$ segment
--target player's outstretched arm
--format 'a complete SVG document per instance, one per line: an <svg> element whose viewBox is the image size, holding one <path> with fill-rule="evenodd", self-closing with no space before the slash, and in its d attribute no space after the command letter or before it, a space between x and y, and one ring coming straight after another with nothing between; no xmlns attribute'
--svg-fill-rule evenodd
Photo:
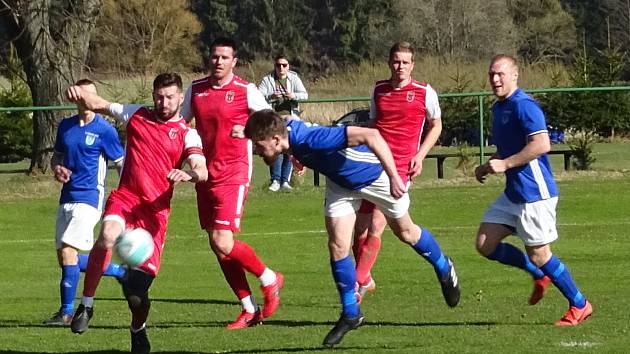
<svg viewBox="0 0 630 354"><path fill-rule="evenodd" d="M66 91L66 95L69 101L74 103L83 105L89 110L102 114L110 114L109 110L110 102L104 99L98 95L87 91L82 89L81 86L74 85L69 87Z"/></svg>
<svg viewBox="0 0 630 354"><path fill-rule="evenodd" d="M393 197L398 198L402 197L406 191L405 186L397 172L394 160L390 150L387 144L380 134L376 129L365 128L353 126L349 126L347 129L348 146L350 147L364 144L368 146L380 160L384 170L390 179L390 183L391 193Z"/></svg>

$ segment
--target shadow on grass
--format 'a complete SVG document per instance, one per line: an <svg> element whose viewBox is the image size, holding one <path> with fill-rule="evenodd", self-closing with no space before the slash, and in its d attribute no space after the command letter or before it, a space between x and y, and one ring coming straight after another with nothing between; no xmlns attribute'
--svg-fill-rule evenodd
<svg viewBox="0 0 630 354"><path fill-rule="evenodd" d="M249 349L227 350L228 351L221 350L220 353L234 354L243 353L269 353L292 352L318 352L323 351L330 352L330 349L325 347L277 347L279 348L265 349ZM88 354L127 354L130 352L110 349L108 350L84 351L75 352L69 351L65 352L69 354L75 353ZM197 353L198 354L208 354L217 353L217 351L199 352L201 351L158 351L152 350L151 353L187 354ZM24 351L0 350L0 354L46 354L50 352ZM353 347L343 347L344 350L368 350L371 348Z"/></svg>
<svg viewBox="0 0 630 354"><path fill-rule="evenodd" d="M168 298L151 298L151 302L175 303L182 304L194 304L227 305L237 305L241 303L234 301L227 300L207 299L188 299L184 298L180 299ZM125 302L126 300L121 296L120 298L116 297L96 298L96 304L100 301L121 301Z"/></svg>

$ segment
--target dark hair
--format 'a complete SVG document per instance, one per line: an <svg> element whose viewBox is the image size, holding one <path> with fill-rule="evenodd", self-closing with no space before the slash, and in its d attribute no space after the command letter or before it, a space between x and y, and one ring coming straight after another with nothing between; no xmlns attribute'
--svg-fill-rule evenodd
<svg viewBox="0 0 630 354"><path fill-rule="evenodd" d="M282 54L278 54L280 55L275 56L274 61L275 62L281 59L285 59L285 60L289 61L286 55Z"/></svg>
<svg viewBox="0 0 630 354"><path fill-rule="evenodd" d="M216 37L218 38L214 39L210 46L210 51L212 52L215 47L228 47L232 48L233 52L233 57L237 58L237 46L235 40L225 37Z"/></svg>
<svg viewBox="0 0 630 354"><path fill-rule="evenodd" d="M182 79L180 75L174 72L168 72L166 73L162 73L156 76L153 82L153 90L156 91L161 88L172 86L177 86L178 90L183 92L183 86Z"/></svg>
<svg viewBox="0 0 630 354"><path fill-rule="evenodd" d="M264 109L251 114L246 124L244 131L245 136L255 142L264 140L275 135L286 136L287 132L284 119L275 111L268 109Z"/></svg>
<svg viewBox="0 0 630 354"><path fill-rule="evenodd" d="M389 55L389 60L393 59L394 54L400 52L407 52L411 53L411 58L413 62L415 51L415 50L411 43L404 41L401 42L397 42L390 48Z"/></svg>
<svg viewBox="0 0 630 354"><path fill-rule="evenodd" d="M81 79L75 82L74 85L79 86L95 85L94 81L90 80L91 79L83 78L85 79Z"/></svg>

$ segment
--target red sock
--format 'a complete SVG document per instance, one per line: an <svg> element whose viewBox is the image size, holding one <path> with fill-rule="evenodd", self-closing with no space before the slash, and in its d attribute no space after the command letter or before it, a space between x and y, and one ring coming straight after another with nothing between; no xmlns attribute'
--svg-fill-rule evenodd
<svg viewBox="0 0 630 354"><path fill-rule="evenodd" d="M233 249L228 256L238 262L242 268L258 277L262 275L266 267L262 261L258 257L255 252L247 243L235 239Z"/></svg>
<svg viewBox="0 0 630 354"><path fill-rule="evenodd" d="M371 235L368 235L359 252L360 256L356 266L356 272L357 282L361 285L366 285L369 280L371 276L370 272L376 260L380 250L381 245L381 241L380 237L376 237Z"/></svg>
<svg viewBox="0 0 630 354"><path fill-rule="evenodd" d="M104 249L95 244L92 249L89 256L84 282L83 296L90 297L94 296L103 273L110 263L112 253L110 249Z"/></svg>
<svg viewBox="0 0 630 354"><path fill-rule="evenodd" d="M251 290L248 284L245 273L243 269L238 262L228 256L226 256L219 260L219 264L224 274L226 280L239 300L247 296L251 296Z"/></svg>

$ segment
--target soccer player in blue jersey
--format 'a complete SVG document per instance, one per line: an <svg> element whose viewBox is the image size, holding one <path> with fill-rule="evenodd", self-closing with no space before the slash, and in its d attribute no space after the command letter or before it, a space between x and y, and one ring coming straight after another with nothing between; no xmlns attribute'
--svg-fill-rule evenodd
<svg viewBox="0 0 630 354"><path fill-rule="evenodd" d="M324 339L324 345L331 347L339 343L347 332L359 327L364 321L355 293L356 273L350 252L356 213L363 199L373 202L384 214L392 231L403 242L408 244L418 253L427 253L425 248L422 252L418 246L422 229L412 221L408 212L410 200L404 183L398 174L390 149L377 130L352 126L326 127L313 125L297 120L285 120L272 110L263 110L252 114L245 127L244 134L254 143L254 152L263 158L267 165L271 165L280 154L291 154L303 165L318 171L327 177L324 208L326 228L329 236L328 245L333 276L340 296L342 311L340 319ZM449 264L448 289L449 296L460 299L457 276L452 262L435 244L428 251L438 264Z"/></svg>
<svg viewBox="0 0 630 354"><path fill-rule="evenodd" d="M100 115L88 110L79 103L77 115L62 120L58 128L51 165L56 180L63 184L56 219L56 241L57 257L62 273L60 283L60 292L61 304L60 309L44 322L45 325L56 326L69 326L74 312L74 300L81 271L86 271L88 254L79 254L79 250L88 252L93 246L93 230L100 218L105 194L105 180L108 160L113 161L119 170L122 165L124 151L115 128ZM107 275L122 277L126 271L120 265L111 263L106 271ZM97 89L91 80L82 79L75 84L95 94Z"/></svg>
<svg viewBox="0 0 630 354"><path fill-rule="evenodd" d="M493 119L492 134L498 151L486 163L478 167L475 172L477 180L483 183L487 174L505 173L506 185L504 192L489 208L484 215L476 237L476 249L488 259L525 270L534 278L534 288L528 302L533 306L541 300L549 283L553 283L568 300L570 308L561 319L554 323L558 326L573 326L579 324L591 315L593 311L590 303L577 287L567 267L551 251L550 244L557 239L556 220L556 207L558 200L558 192L546 153L551 149L543 111L535 100L518 87L518 65L515 58L507 55L496 55L491 61L488 74L490 83L497 100L492 107ZM502 241L511 234L515 234L524 242L526 254L510 244Z"/></svg>

